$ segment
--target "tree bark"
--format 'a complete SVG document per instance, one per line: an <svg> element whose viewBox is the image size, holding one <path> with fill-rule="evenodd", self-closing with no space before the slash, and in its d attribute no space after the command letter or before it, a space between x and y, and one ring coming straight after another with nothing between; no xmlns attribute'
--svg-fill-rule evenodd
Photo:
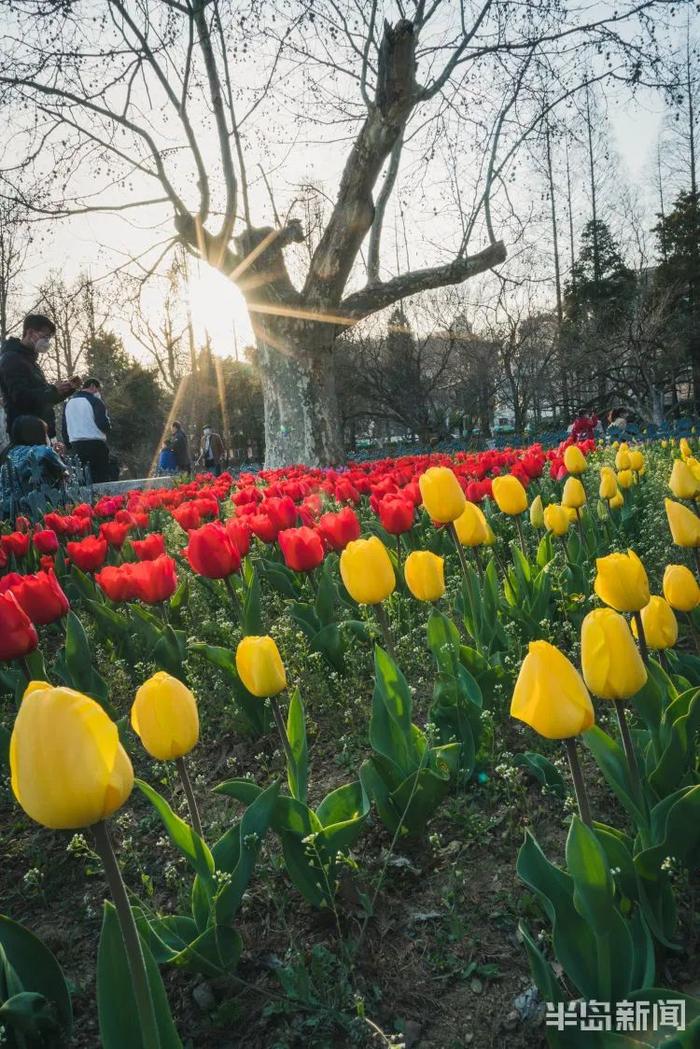
<svg viewBox="0 0 700 1049"><path fill-rule="evenodd" d="M336 393L332 341L310 352L299 345L288 344L284 346L259 337L258 344L265 413L266 468L275 468L295 463L321 467L339 465L344 461L342 426Z"/></svg>

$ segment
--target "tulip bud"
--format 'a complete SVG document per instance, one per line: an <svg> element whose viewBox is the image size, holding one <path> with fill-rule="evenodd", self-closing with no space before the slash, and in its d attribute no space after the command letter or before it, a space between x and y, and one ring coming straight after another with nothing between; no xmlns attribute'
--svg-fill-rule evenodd
<svg viewBox="0 0 700 1049"><path fill-rule="evenodd" d="M645 461L643 453L638 449L634 449L630 451L630 466L633 471L639 473L643 472L645 465Z"/></svg>
<svg viewBox="0 0 700 1049"><path fill-rule="evenodd" d="M453 522L459 542L463 546L473 547L485 544L487 540L487 521L480 507L471 502L467 502L461 515Z"/></svg>
<svg viewBox="0 0 700 1049"><path fill-rule="evenodd" d="M19 604L15 595L11 590L0 594L0 660L10 660L24 657L36 649L38 644L38 637L35 627L25 611Z"/></svg>
<svg viewBox="0 0 700 1049"><path fill-rule="evenodd" d="M340 558L340 569L342 581L351 597L360 604L378 604L393 592L396 583L394 570L387 549L378 537L373 536L368 539L360 539L350 542L342 552Z"/></svg>
<svg viewBox="0 0 700 1049"><path fill-rule="evenodd" d="M620 488L625 489L629 489L635 482L633 473L631 469L623 469L618 472L617 481Z"/></svg>
<svg viewBox="0 0 700 1049"><path fill-rule="evenodd" d="M679 611L690 613L700 602L700 588L695 577L688 567L682 565L668 565L665 570L663 580L663 589L664 597L671 607Z"/></svg>
<svg viewBox="0 0 700 1049"><path fill-rule="evenodd" d="M159 671L141 685L136 694L131 713L131 724L147 752L158 761L174 760L189 753L199 740L199 722L196 700L191 691L178 679L163 671Z"/></svg>
<svg viewBox="0 0 700 1049"><path fill-rule="evenodd" d="M531 524L534 528L541 529L545 527L543 503L541 495L537 495L530 505L530 520Z"/></svg>
<svg viewBox="0 0 700 1049"><path fill-rule="evenodd" d="M277 645L271 636L246 636L239 642L236 653L236 666L238 674L245 688L253 695L259 698L275 696L287 687L286 674Z"/></svg>
<svg viewBox="0 0 700 1049"><path fill-rule="evenodd" d="M15 722L10 744L10 760L12 789L20 805L33 820L52 829L78 829L90 826L108 817L124 804L133 788L133 770L127 754L120 743L117 727L97 702L71 688L27 689Z"/></svg>
<svg viewBox="0 0 700 1049"><path fill-rule="evenodd" d="M612 509L617 509L621 508L624 504L624 497L621 491L617 489L615 494L609 502L609 507Z"/></svg>
<svg viewBox="0 0 700 1049"><path fill-rule="evenodd" d="M407 556L404 567L405 581L413 596L418 600L431 602L436 601L445 594L444 569L444 559L429 551L414 551Z"/></svg>
<svg viewBox="0 0 700 1049"><path fill-rule="evenodd" d="M689 500L694 499L700 487L689 465L681 459L675 459L669 482L669 487L673 494L678 499L685 499Z"/></svg>
<svg viewBox="0 0 700 1049"><path fill-rule="evenodd" d="M700 518L691 510L681 504L665 498L665 508L673 542L677 545L690 548L696 548L700 546Z"/></svg>
<svg viewBox="0 0 700 1049"><path fill-rule="evenodd" d="M636 694L647 681L647 670L624 617L610 608L602 608L590 612L583 621L581 635L581 661L584 680L591 692L603 699L624 700Z"/></svg>
<svg viewBox="0 0 700 1049"><path fill-rule="evenodd" d="M486 537L484 541L484 545L490 546L494 546L496 543L496 536L488 520L489 519L484 518Z"/></svg>
<svg viewBox="0 0 700 1049"><path fill-rule="evenodd" d="M680 439L679 446L680 452L684 459L692 457L692 450L688 441L685 437Z"/></svg>
<svg viewBox="0 0 700 1049"><path fill-rule="evenodd" d="M569 528L570 524L570 519L564 508L557 504L550 504L544 510L543 516L546 529L558 537L565 535Z"/></svg>
<svg viewBox="0 0 700 1049"><path fill-rule="evenodd" d="M577 475L583 473L587 469L587 465L585 457L577 445L569 445L564 452L564 464L567 470L570 474Z"/></svg>
<svg viewBox="0 0 700 1049"><path fill-rule="evenodd" d="M600 471L600 479L599 494L600 498L607 501L614 498L618 490L616 474L610 467L602 467Z"/></svg>
<svg viewBox="0 0 700 1049"><path fill-rule="evenodd" d="M650 596L648 578L642 562L632 550L628 550L627 554L615 553L596 560L597 572L594 587L596 593L603 602L618 611L631 612L640 610L648 603Z"/></svg>
<svg viewBox="0 0 700 1049"><path fill-rule="evenodd" d="M669 604L660 596L652 595L647 606L641 610L640 616L647 646L652 650L661 650L671 647L676 643L678 636L678 624L673 611ZM637 622L633 620L631 627L633 635L638 638Z"/></svg>
<svg viewBox="0 0 700 1049"><path fill-rule="evenodd" d="M563 506L578 509L586 503L586 491L581 481L576 477L569 477L564 486L562 501Z"/></svg>
<svg viewBox="0 0 700 1049"><path fill-rule="evenodd" d="M419 486L424 507L433 521L440 523L449 523L454 521L463 513L466 502L466 498L455 473L448 467L430 467L419 479Z"/></svg>
<svg viewBox="0 0 700 1049"><path fill-rule="evenodd" d="M508 474L493 479L492 486L493 497L502 513L512 516L518 515L528 508L527 494L523 485L515 476Z"/></svg>
<svg viewBox="0 0 700 1049"><path fill-rule="evenodd" d="M565 655L547 641L531 641L514 688L510 710L511 716L528 724L546 739L562 739L574 737L592 727L595 719L591 699L581 676Z"/></svg>

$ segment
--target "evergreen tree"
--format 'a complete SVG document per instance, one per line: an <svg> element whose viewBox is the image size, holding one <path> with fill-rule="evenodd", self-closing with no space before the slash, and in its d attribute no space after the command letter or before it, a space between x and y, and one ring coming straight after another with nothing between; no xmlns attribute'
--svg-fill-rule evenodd
<svg viewBox="0 0 700 1049"><path fill-rule="evenodd" d="M692 368L695 406L695 411L700 411L700 193L688 191L680 193L671 211L661 217L653 231L656 235L661 261L656 272L656 284L660 294L671 292L675 306L674 315L677 336L686 349L687 357Z"/></svg>

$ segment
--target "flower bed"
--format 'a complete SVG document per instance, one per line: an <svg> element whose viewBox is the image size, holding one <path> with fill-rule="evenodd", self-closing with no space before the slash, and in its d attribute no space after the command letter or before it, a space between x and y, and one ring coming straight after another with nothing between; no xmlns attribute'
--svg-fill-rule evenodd
<svg viewBox="0 0 700 1049"><path fill-rule="evenodd" d="M581 444L413 456L362 463L341 471L293 468L250 475L201 476L169 489L130 492L6 527L0 538L2 750L13 777L1 801L15 880L0 938L18 980L5 984L7 1023L39 1046L42 1029L96 1045L93 993L97 997L101 1045L237 1044L229 1025L244 1015L252 1045L388 1044L393 1036L447 1046L455 1023L480 1045L606 1045L580 1032L580 1000L607 1003L613 1032L620 1003L631 1003L642 1045L642 1002L658 1020L670 999L696 1032L700 1023L686 974L696 960L691 915L700 839L698 585L700 467L687 440L636 447ZM562 1003L569 1025L563 1033L544 1023L545 1002ZM411 979L401 980L397 944Z"/></svg>

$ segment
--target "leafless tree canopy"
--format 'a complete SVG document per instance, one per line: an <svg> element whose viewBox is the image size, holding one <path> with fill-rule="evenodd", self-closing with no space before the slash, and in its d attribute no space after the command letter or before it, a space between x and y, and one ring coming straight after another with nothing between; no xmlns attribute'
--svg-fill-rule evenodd
<svg viewBox="0 0 700 1049"><path fill-rule="evenodd" d="M288 3L222 0L13 0L7 6L0 78L5 144L2 178L4 196L45 217L109 211L152 231L147 248L131 269L147 277L176 244L224 272L243 292L254 320L265 397L267 461L276 465L291 458L324 464L343 457L331 351L339 334L364 318L423 291L456 284L503 262L507 251L500 231L516 173L520 146L586 86L597 82L658 83L666 76L659 45L675 7L664 0L608 5L498 2L323 0ZM308 230L307 160L337 171L337 185L324 187L315 230ZM396 210L420 250L400 252Z"/></svg>

